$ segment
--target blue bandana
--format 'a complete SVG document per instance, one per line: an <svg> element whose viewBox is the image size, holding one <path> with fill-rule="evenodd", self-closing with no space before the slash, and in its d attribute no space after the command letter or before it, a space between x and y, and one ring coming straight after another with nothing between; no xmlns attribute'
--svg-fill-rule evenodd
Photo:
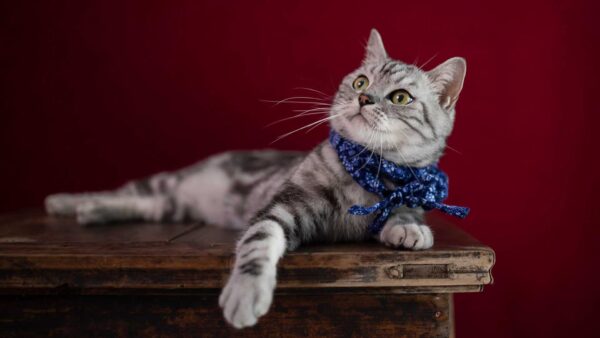
<svg viewBox="0 0 600 338"><path fill-rule="evenodd" d="M435 165L418 168L402 166L389 161L374 153L369 151L363 146L352 142L342 137L336 132L332 130L330 136L330 141L337 152L342 164L355 181L366 190L381 197L380 201L369 207L355 205L349 208L348 213L355 215L365 215L377 212L375 220L367 229L373 234L377 234L382 229L393 210L403 205L410 208L421 207L425 210L438 209L448 214L462 218L466 217L469 212L469 208L457 206L451 206L441 203L448 196L448 179L445 173ZM383 176L396 185L394 190L389 189L384 185Z"/></svg>

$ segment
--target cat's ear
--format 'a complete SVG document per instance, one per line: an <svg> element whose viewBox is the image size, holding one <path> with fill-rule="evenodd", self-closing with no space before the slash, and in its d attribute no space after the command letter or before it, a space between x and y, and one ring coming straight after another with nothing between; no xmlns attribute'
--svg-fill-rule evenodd
<svg viewBox="0 0 600 338"><path fill-rule="evenodd" d="M367 64L370 63L377 63L384 62L387 58L387 54L385 50L381 36L377 30L373 28L371 31L369 39L367 44L366 49L365 57L363 63Z"/></svg>
<svg viewBox="0 0 600 338"><path fill-rule="evenodd" d="M466 73L466 60L460 57L453 57L426 73L431 80L434 87L434 91L439 94L439 102L442 107L447 110L454 108L462 89Z"/></svg>

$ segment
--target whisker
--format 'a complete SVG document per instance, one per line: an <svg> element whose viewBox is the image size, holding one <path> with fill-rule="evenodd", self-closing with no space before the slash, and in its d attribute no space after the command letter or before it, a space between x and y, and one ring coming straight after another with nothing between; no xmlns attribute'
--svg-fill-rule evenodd
<svg viewBox="0 0 600 338"><path fill-rule="evenodd" d="M307 109L296 109L291 111L296 112L302 112L319 111L323 111L327 112L331 110L330 109L329 107L315 107L317 108Z"/></svg>
<svg viewBox="0 0 600 338"><path fill-rule="evenodd" d="M402 159L404 162L404 164L407 164L408 162L404 156L403 157L402 153L396 143L391 143L392 145L396 150L398 154ZM412 168L409 166L407 166L410 171L414 177L418 180L420 180L419 179ZM406 134L401 130L397 130L401 133L402 133L405 138L408 139ZM391 130L389 127L385 129L387 132L391 132Z"/></svg>
<svg viewBox="0 0 600 338"><path fill-rule="evenodd" d="M353 158L360 155L361 154L366 150L368 149L368 146L372 140L375 134L375 130L373 127L372 130L370 134L369 139L367 141L367 146L364 146L362 150L360 152L353 156L351 157Z"/></svg>
<svg viewBox="0 0 600 338"><path fill-rule="evenodd" d="M454 151L460 155L463 155L461 152L454 148L446 144L446 148L447 148Z"/></svg>
<svg viewBox="0 0 600 338"><path fill-rule="evenodd" d="M314 129L323 124L329 121L330 120L327 120L323 121L317 124L309 129L305 132L307 134Z"/></svg>
<svg viewBox="0 0 600 338"><path fill-rule="evenodd" d="M287 133L280 136L272 142L270 143L272 144L288 136L297 132L313 126L316 124L319 124L333 119L339 117L343 115L343 113L338 113L319 120L311 123L292 131Z"/></svg>
<svg viewBox="0 0 600 338"><path fill-rule="evenodd" d="M405 163L409 163L408 162L404 156L402 154L400 150L396 144L394 143L391 144L397 149L398 155L402 158ZM410 166L407 166L414 177L418 180L420 180L419 179L413 170ZM401 132L404 134L402 131Z"/></svg>
<svg viewBox="0 0 600 338"><path fill-rule="evenodd" d="M262 100L263 102L274 103L276 103L272 106L276 106L282 103L295 104L309 104L319 106L324 106L329 107L333 104L329 103L322 102L302 101L283 101L283 102L271 100L272 101L266 100Z"/></svg>
<svg viewBox="0 0 600 338"><path fill-rule="evenodd" d="M266 128L279 123L296 118L303 117L303 116L318 115L325 114L328 112L326 111L310 112L310 110L308 111L306 111L300 114L295 115L290 117L283 118L276 121L270 123L264 126L264 128Z"/></svg>
<svg viewBox="0 0 600 338"><path fill-rule="evenodd" d="M360 166L362 167L358 169L358 171L362 170L369 162L372 157L374 153L374 149L372 149L369 157L365 163L364 162L363 166Z"/></svg>
<svg viewBox="0 0 600 338"><path fill-rule="evenodd" d="M363 169L370 161L375 151L374 146L373 149L372 149L368 159L367 160L358 170L359 171ZM372 127L374 134L375 135L377 131L376 130L374 127ZM373 147L369 144L366 146L371 147Z"/></svg>
<svg viewBox="0 0 600 338"><path fill-rule="evenodd" d="M420 69L423 70L423 66L424 67L436 57L437 57L438 53L435 54L421 65L422 66L416 66Z"/></svg>
<svg viewBox="0 0 600 338"><path fill-rule="evenodd" d="M323 92L312 88L304 87L296 87L293 89L300 90L305 90L313 92L320 94L326 98L331 98L331 96Z"/></svg>
<svg viewBox="0 0 600 338"><path fill-rule="evenodd" d="M420 59L419 54L415 59L412 64L415 65L417 65L419 61L419 57Z"/></svg>
<svg viewBox="0 0 600 338"><path fill-rule="evenodd" d="M306 131L306 133L308 133L314 129L322 124L322 123L318 124L317 124L311 128ZM329 121L324 119L323 119L323 123ZM344 112L340 113L337 115L342 115L343 113ZM335 113L334 115L336 115Z"/></svg>
<svg viewBox="0 0 600 338"><path fill-rule="evenodd" d="M325 104L324 99L315 97L303 96L292 96L294 97L290 97L280 100L269 100L263 99L259 101L263 101L261 102L275 103L274 106L278 105L282 103L318 103Z"/></svg>
<svg viewBox="0 0 600 338"><path fill-rule="evenodd" d="M380 173L381 165L383 157L383 138L381 134L380 135L380 158L377 172L376 176L376 180L378 180L378 177Z"/></svg>

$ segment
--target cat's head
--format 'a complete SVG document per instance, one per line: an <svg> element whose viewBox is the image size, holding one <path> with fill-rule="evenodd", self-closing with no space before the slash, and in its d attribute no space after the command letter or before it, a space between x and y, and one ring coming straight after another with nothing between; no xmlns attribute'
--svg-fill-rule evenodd
<svg viewBox="0 0 600 338"><path fill-rule="evenodd" d="M462 89L466 71L466 61L462 58L456 57L448 60L429 71L424 71L415 65L411 65L389 58L383 44L380 34L373 28L366 49L366 55L362 65L344 78L334 99L330 115L332 128L346 138L363 145L382 154L388 159L398 163L421 166L435 162L441 156L446 144L446 139L452 131L455 114L455 105Z"/></svg>

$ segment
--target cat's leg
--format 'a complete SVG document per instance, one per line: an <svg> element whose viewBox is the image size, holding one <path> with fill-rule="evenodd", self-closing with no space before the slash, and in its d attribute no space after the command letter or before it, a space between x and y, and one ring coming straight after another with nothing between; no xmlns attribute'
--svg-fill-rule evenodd
<svg viewBox="0 0 600 338"><path fill-rule="evenodd" d="M384 244L396 248L405 248L415 250L420 250L432 248L434 241L433 234L429 226L424 224L423 210L403 208L400 211L390 217L378 235L378 240Z"/></svg>
<svg viewBox="0 0 600 338"><path fill-rule="evenodd" d="M219 298L219 304L223 309L226 320L237 328L241 328L254 325L260 317L267 312L271 304L276 283L276 266L286 249L292 249L297 246L298 241L290 230L302 226L295 223L294 216L295 212L290 210L283 204L277 204L266 213L260 216L239 241L237 245L235 263L228 281Z"/></svg>
<svg viewBox="0 0 600 338"><path fill-rule="evenodd" d="M48 196L45 201L46 210L49 214L69 216L76 215L79 223L85 224L96 223L104 223L112 221L141 220L155 221L164 220L172 221L176 219L175 211L180 214L182 210L175 210L175 198L171 198L171 193L178 182L177 176L169 173L159 173L144 179L131 181L117 190L97 192L68 194L62 193Z"/></svg>
<svg viewBox="0 0 600 338"><path fill-rule="evenodd" d="M65 193L53 194L46 197L45 202L45 208L47 213L53 215L68 216L75 215L78 206L84 204L107 198L119 196L128 194L126 190L118 190L114 191L93 192L83 193Z"/></svg>
<svg viewBox="0 0 600 338"><path fill-rule="evenodd" d="M76 211L77 221L81 224L104 223L119 221L141 220L148 221L157 222L165 219L167 215L172 215L175 207L173 200L165 196L157 195L150 195L148 196L109 196L88 201L78 205Z"/></svg>

